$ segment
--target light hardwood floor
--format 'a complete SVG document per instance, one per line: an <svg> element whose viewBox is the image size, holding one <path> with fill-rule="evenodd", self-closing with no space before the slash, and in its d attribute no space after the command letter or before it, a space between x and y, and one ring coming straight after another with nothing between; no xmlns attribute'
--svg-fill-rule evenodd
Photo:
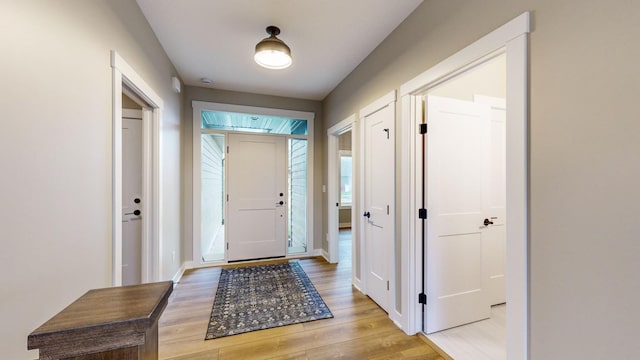
<svg viewBox="0 0 640 360"><path fill-rule="evenodd" d="M322 258L302 259L300 264L333 313L335 318L264 330L206 341L204 339L221 268L203 268L187 272L176 287L167 307L159 322L159 347L160 359L184 360L219 359L424 359L444 360L436 352L417 336L407 336L390 321L386 313L367 297L351 287L351 260L349 251L341 251L340 265L329 264Z"/></svg>

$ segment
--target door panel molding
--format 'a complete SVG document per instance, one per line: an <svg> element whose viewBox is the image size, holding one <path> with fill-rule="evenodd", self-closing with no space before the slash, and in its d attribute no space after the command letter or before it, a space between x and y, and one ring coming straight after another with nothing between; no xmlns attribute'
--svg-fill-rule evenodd
<svg viewBox="0 0 640 360"><path fill-rule="evenodd" d="M228 182L227 189L227 216L226 227L228 248L227 261L253 260L262 258L285 257L287 248L287 220L286 216L290 200L287 195L279 197L279 193L287 194L286 138L282 136L273 136L238 134L229 134L228 139L229 149L227 156ZM247 149L251 149L250 154L246 153ZM283 204L277 204L281 200Z"/></svg>
<svg viewBox="0 0 640 360"><path fill-rule="evenodd" d="M489 148L490 124L490 106L464 100L428 95L425 99L426 105L426 120L428 125L426 158L427 176L425 196L428 210L426 251L426 292L429 301L424 313L424 331L428 334L449 328L485 319L490 317L490 306L487 295L487 280L483 250L488 227L482 225L482 219L488 217L485 199L485 174L489 171L486 165Z"/></svg>
<svg viewBox="0 0 640 360"><path fill-rule="evenodd" d="M395 111L396 91L393 90L360 110L359 149L361 155L358 168L359 178L358 198L357 203L360 211L352 220L352 224L358 223L358 229L361 235L359 245L362 254L361 259L362 289L367 294L372 296L388 313L391 319L395 321L397 317L397 310L395 296L397 290L395 266L396 262L395 255L395 155ZM391 177L390 182L391 184L385 195L388 195L388 214L382 215L389 218L384 222L385 226L380 228L380 233L372 231L373 224L383 211L367 208L371 200L369 172L368 166L372 165L372 152L367 147L369 133L367 128L376 115L382 115L374 120L380 123L384 122L389 143L391 160L386 173ZM388 256L384 269L378 267L376 271L382 271L386 280L376 274L372 274L372 265L379 263L371 257L376 255L381 256ZM372 241L382 235L384 249L372 248ZM365 211L372 213L373 219L362 216ZM387 290L381 289L386 281ZM384 241L387 237L389 241Z"/></svg>

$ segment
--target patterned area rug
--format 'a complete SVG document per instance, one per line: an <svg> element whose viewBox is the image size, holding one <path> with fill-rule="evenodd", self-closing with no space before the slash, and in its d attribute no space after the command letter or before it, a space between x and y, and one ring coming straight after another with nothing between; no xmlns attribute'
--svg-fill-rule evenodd
<svg viewBox="0 0 640 360"><path fill-rule="evenodd" d="M205 339L207 340L259 330L322 319L334 317L303 270L297 262L288 263L223 269L220 278Z"/></svg>

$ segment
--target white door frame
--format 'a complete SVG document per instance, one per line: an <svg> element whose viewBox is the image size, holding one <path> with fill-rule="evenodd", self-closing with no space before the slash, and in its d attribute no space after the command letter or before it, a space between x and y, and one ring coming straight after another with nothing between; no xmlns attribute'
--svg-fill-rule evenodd
<svg viewBox="0 0 640 360"><path fill-rule="evenodd" d="M431 88L485 61L490 56L507 53L507 121L506 128L507 204L508 218L507 237L508 241L507 250L507 351L508 359L528 359L528 312L529 308L528 271L528 132L528 34L530 30L530 14L526 12L463 49L401 86L402 111L401 156L401 197L405 216L401 219L402 263L402 288L406 289L403 307L407 312L400 322L407 333L412 334L420 331L421 306L417 301L421 285L420 267L422 248L420 237L422 222L418 217L418 209L421 204L417 200L421 193L420 177L422 166L416 152L420 139L418 126L422 118L422 96Z"/></svg>
<svg viewBox="0 0 640 360"><path fill-rule="evenodd" d="M352 182L356 191L353 192L351 211L352 231L351 230L352 242L352 284L359 290L363 289L361 280L362 268L357 266L361 264L358 243L360 234L358 224L359 215L358 198L357 190L361 187L358 182L359 176L357 171L358 167L360 154L357 145L357 122L356 115L353 114L331 127L327 130L328 142L327 141L328 167L327 192L328 206L327 218L328 220L328 252L322 255L331 263L338 263L339 217L339 208L332 205L340 199L340 179L339 136L351 130L352 158Z"/></svg>
<svg viewBox="0 0 640 360"><path fill-rule="evenodd" d="M159 280L161 265L160 259L161 247L160 200L160 113L163 106L163 101L116 51L112 50L111 55L112 79L112 157L112 286L120 286L122 282L122 135L122 97L124 85L151 108L143 110L143 199L152 205L145 208L147 213L142 219L142 270L141 275L143 283Z"/></svg>
<svg viewBox="0 0 640 360"><path fill-rule="evenodd" d="M207 110L283 117L307 120L307 136L274 134L273 136L287 136L291 138L307 139L307 252L290 256L287 254L286 258L294 258L308 256L309 254L316 255L313 246L314 223L313 208L314 189L313 185L314 175L314 125L315 113L309 112L271 108L198 101L192 101L193 114L192 123L193 127L192 132L193 178L192 207L193 259L188 268L195 268L223 264L227 264L227 254L225 250L225 260L202 263L201 244L201 166L200 162L201 156L201 133L230 133L230 131L209 130L201 129L201 112Z"/></svg>

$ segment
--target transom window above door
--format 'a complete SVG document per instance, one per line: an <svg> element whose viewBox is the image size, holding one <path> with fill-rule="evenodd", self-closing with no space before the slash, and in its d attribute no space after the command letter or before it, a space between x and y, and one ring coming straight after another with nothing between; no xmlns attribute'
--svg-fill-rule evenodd
<svg viewBox="0 0 640 360"><path fill-rule="evenodd" d="M293 135L308 135L308 127L307 120L282 117L221 111L203 110L201 114L201 129L224 130L242 132Z"/></svg>

